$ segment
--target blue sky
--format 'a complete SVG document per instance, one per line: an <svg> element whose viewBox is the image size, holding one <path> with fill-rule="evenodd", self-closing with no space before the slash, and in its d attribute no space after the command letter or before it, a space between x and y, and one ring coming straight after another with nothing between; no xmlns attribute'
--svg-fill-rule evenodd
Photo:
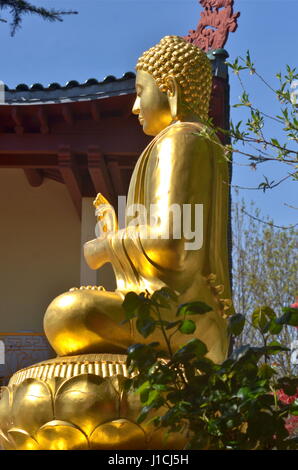
<svg viewBox="0 0 298 470"><path fill-rule="evenodd" d="M21 29L11 39L8 26L0 22L1 56L1 66L0 77L10 88L20 83L32 84L38 82L45 85L55 81L63 84L72 79L82 82L91 77L101 80L108 75L122 76L126 71L133 70L138 57L143 51L159 41L161 37L170 34L185 35L189 29L195 29L200 15L201 8L197 0L31 0L35 5L65 9L78 9L79 15L66 17L63 23L48 23L32 16L25 17ZM284 69L285 65L297 66L298 35L297 30L298 0L235 0L235 9L241 12L238 31L230 35L226 48L232 61L238 55L244 56L248 48L258 71L274 86L277 82L274 77L275 73ZM286 225L298 222L298 211L283 204L298 206L297 183L288 181L276 189L262 193L261 191L241 190L240 193L247 201L254 200L264 214L271 216L277 225ZM264 173L271 180L277 180L287 175L288 167L275 163L260 165L257 171L253 171L247 166L243 166L244 160L236 158L233 181L235 185L254 187L263 181ZM268 114L275 114L274 96L253 77L248 76L246 82L253 103ZM231 75L231 104L236 103L241 91L235 76ZM280 130L270 124L267 130L269 135L281 138ZM232 108L232 118L236 121L243 119L243 111ZM8 11L3 11L2 17L9 19Z"/></svg>

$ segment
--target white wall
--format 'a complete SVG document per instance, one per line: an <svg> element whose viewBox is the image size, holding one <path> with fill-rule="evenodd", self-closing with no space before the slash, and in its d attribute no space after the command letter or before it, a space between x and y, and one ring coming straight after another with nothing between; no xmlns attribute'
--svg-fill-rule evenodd
<svg viewBox="0 0 298 470"><path fill-rule="evenodd" d="M96 237L95 230L96 221L95 210L93 203L94 198L84 197L82 200L82 213L81 236L81 266L80 285L86 286L89 285L102 285L107 290L115 291L116 285L115 276L111 264L108 263L98 270L96 271L89 268L84 258L83 251L83 247L84 243L95 238Z"/></svg>
<svg viewBox="0 0 298 470"><path fill-rule="evenodd" d="M48 305L54 297L74 286L80 286L81 224L65 185L51 180L46 179L40 187L33 188L28 183L22 170L12 169L0 169L0 332L17 332L21 330L42 332L43 316Z"/></svg>

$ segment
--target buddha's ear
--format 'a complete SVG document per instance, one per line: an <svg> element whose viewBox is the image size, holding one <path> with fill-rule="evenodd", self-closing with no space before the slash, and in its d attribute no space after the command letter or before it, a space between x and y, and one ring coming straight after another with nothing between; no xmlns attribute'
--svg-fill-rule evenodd
<svg viewBox="0 0 298 470"><path fill-rule="evenodd" d="M166 80L167 93L172 119L174 120L177 118L180 101L180 87L176 79L176 78L171 75L169 75Z"/></svg>

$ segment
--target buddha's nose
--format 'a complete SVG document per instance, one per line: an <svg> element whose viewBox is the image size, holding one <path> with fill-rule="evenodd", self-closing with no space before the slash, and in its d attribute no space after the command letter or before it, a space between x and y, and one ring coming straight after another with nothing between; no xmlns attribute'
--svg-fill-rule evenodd
<svg viewBox="0 0 298 470"><path fill-rule="evenodd" d="M132 109L132 113L136 115L140 114L140 99L138 96L135 101Z"/></svg>

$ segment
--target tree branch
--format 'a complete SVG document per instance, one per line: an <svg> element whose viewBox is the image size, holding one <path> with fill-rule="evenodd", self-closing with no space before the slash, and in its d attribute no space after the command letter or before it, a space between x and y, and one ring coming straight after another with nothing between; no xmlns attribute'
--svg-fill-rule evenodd
<svg viewBox="0 0 298 470"><path fill-rule="evenodd" d="M22 22L22 18L24 14L35 14L42 17L44 20L53 21L63 21L62 15L76 14L79 12L70 10L68 11L57 10L52 8L48 9L41 7L37 7L28 2L24 0L0 0L0 10L6 9L10 9L10 14L12 15L11 30L11 35L14 36L15 32L20 27ZM2 19L0 20L5 22L7 21Z"/></svg>
<svg viewBox="0 0 298 470"><path fill-rule="evenodd" d="M270 184L265 188L267 189L272 189L276 187L289 178L295 174L296 173L292 173L288 175L279 180L278 182ZM264 186L252 187L245 187L237 185L234 185L230 184L230 186L237 189L252 190L263 190L264 192Z"/></svg>
<svg viewBox="0 0 298 470"><path fill-rule="evenodd" d="M262 223L266 225L269 225L276 228L285 229L292 229L298 226L298 223L297 223L293 225L287 226L283 226L275 225L274 223L265 221L257 217L252 215L245 211L246 210L242 208L241 211L245 214L252 219Z"/></svg>

